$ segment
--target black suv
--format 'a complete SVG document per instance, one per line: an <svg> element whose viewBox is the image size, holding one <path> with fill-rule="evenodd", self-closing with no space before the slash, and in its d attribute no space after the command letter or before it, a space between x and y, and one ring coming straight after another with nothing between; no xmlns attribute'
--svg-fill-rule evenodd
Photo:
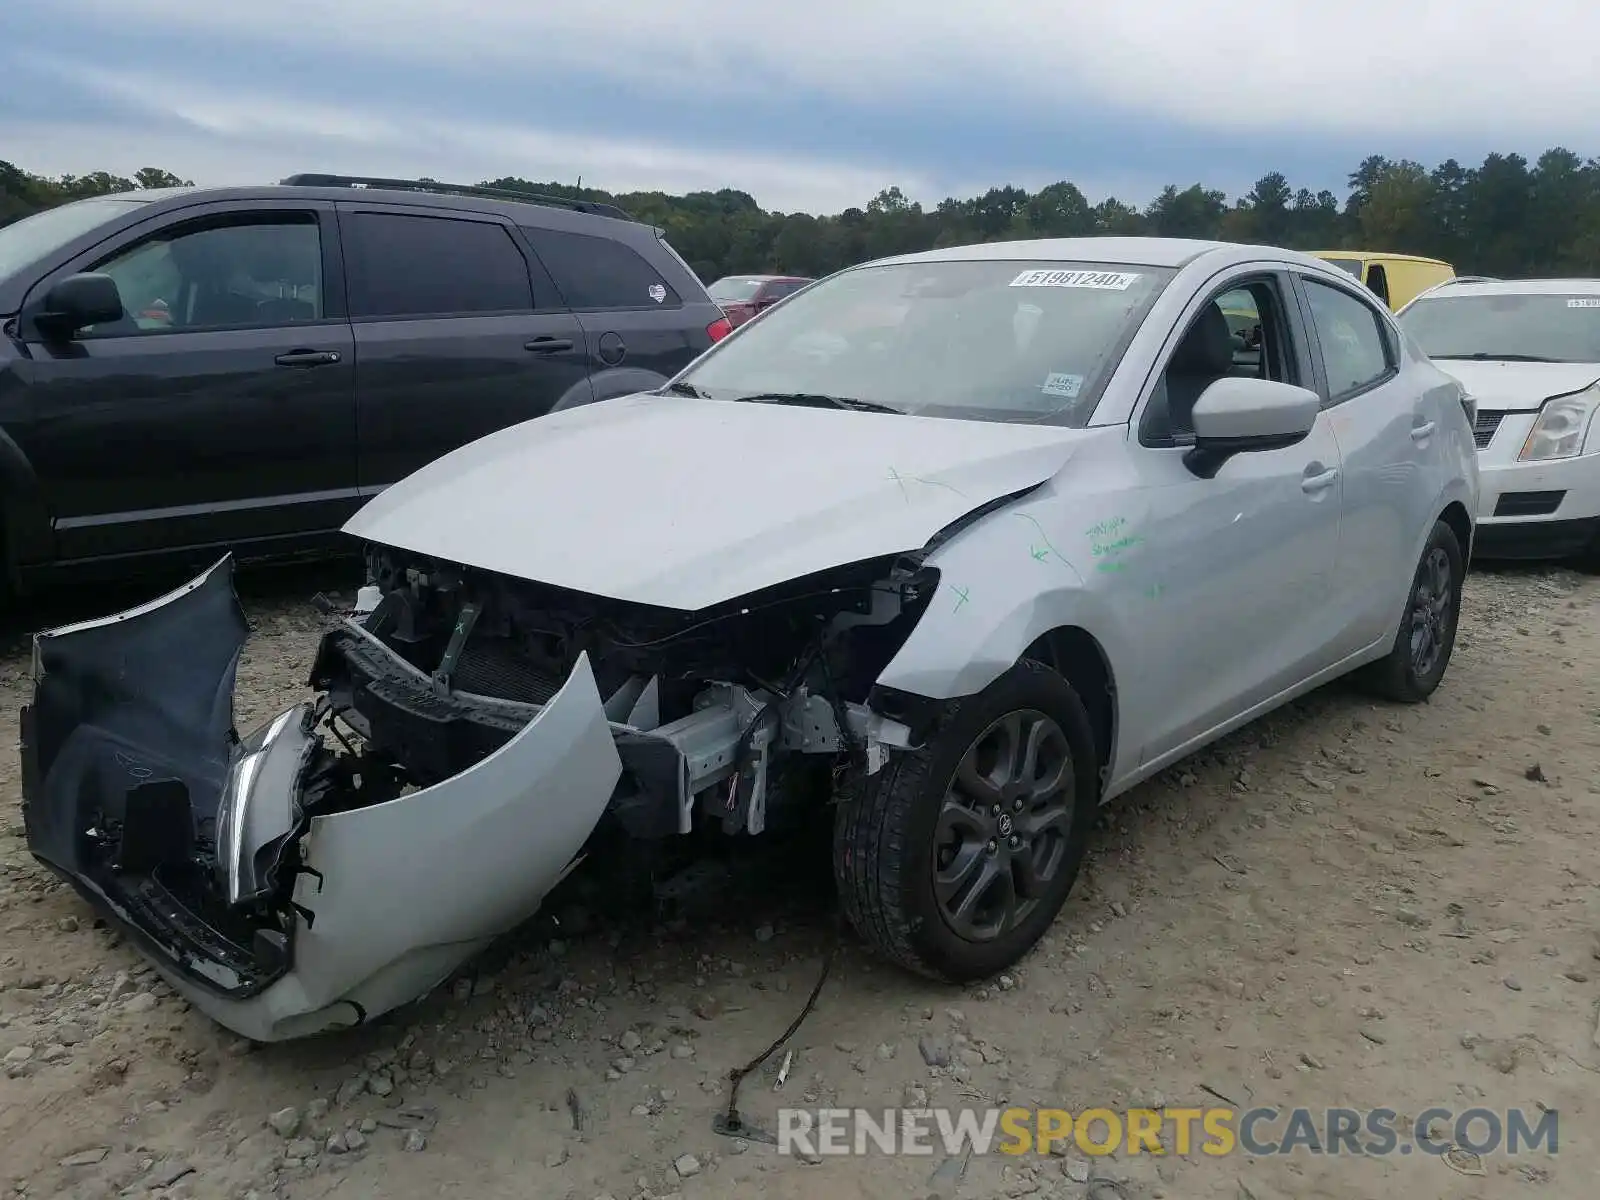
<svg viewBox="0 0 1600 1200"><path fill-rule="evenodd" d="M0 228L0 496L5 580L17 589L69 570L124 570L135 562L204 559L227 547L246 560L342 550L338 528L366 499L448 451L502 427L569 406L658 387L729 330L729 323L660 231L609 205L418 181L298 174L275 186L151 190L76 201Z"/></svg>

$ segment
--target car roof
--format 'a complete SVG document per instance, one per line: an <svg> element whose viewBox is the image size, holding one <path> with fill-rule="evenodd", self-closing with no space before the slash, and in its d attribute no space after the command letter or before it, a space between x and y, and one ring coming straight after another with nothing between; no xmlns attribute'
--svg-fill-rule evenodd
<svg viewBox="0 0 1600 1200"><path fill-rule="evenodd" d="M870 265L967 261L1040 261L1089 262L1176 269L1202 257L1213 256L1223 261L1244 261L1265 256L1275 260L1303 265L1324 272L1337 270L1316 257L1284 248L1207 240L1130 236L1096 236L1088 237L1003 241L944 248L882 259Z"/></svg>
<svg viewBox="0 0 1600 1200"><path fill-rule="evenodd" d="M1432 265L1451 266L1447 261L1436 258L1383 251L1348 249L1340 250L1322 250L1310 252L1316 257L1325 258L1345 258L1376 259L1394 261L1424 263Z"/></svg>
<svg viewBox="0 0 1600 1200"><path fill-rule="evenodd" d="M1488 280L1456 283L1449 287L1430 290L1426 295L1430 298L1508 295L1600 295L1600 278L1542 278L1513 280Z"/></svg>
<svg viewBox="0 0 1600 1200"><path fill-rule="evenodd" d="M525 199L511 192L486 194L490 189L454 189L452 185L418 181L417 187L352 186L347 183L303 183L292 177L279 183L227 186L184 186L115 193L88 199L123 199L144 203L153 209L182 207L194 203L284 199L287 195L304 200L386 204L457 210L515 218L526 208L554 214L556 223L571 228L594 227L596 221L608 236L630 239L661 234L649 224L605 211L623 212L610 206L577 207L584 203L530 195ZM337 179L342 177L302 176L310 180Z"/></svg>

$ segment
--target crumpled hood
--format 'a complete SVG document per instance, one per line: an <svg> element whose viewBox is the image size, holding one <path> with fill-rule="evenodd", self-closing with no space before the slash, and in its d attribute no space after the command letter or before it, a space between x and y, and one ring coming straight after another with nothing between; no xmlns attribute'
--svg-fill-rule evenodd
<svg viewBox="0 0 1600 1200"><path fill-rule="evenodd" d="M1435 366L1460 381L1467 393L1476 399L1478 411L1535 411L1549 398L1582 390L1600 379L1600 364L1574 363L1539 363L1435 359Z"/></svg>
<svg viewBox="0 0 1600 1200"><path fill-rule="evenodd" d="M448 454L387 489L351 518L344 531L362 539L508 575L624 600L691 611L830 567L920 547L937 531L980 505L1052 478L1091 431L636 394L555 413L499 431Z"/></svg>

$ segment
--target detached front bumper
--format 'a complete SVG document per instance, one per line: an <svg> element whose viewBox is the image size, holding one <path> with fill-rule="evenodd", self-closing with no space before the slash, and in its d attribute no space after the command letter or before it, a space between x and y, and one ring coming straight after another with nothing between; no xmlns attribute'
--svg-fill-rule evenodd
<svg viewBox="0 0 1600 1200"><path fill-rule="evenodd" d="M34 638L34 695L21 720L25 828L31 851L137 939L162 975L200 1010L246 1037L269 1042L355 1025L428 992L491 940L528 918L572 866L612 797L623 766L586 656L549 701L511 726L516 732L470 767L436 784L364 806L352 806L317 727L321 712L311 704L296 705L242 740L233 731L232 692L248 626L232 585L232 559L225 558L185 587L127 612L42 633Z"/></svg>

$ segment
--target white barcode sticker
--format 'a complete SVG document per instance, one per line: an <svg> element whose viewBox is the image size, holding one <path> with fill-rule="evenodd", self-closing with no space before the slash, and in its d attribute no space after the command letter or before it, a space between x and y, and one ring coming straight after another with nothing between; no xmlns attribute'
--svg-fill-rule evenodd
<svg viewBox="0 0 1600 1200"><path fill-rule="evenodd" d="M1050 373L1040 390L1047 395L1074 398L1080 394L1083 378L1079 375L1060 373Z"/></svg>
<svg viewBox="0 0 1600 1200"><path fill-rule="evenodd" d="M1012 280L1010 287L1048 287L1081 288L1125 291L1142 276L1138 273L1035 269L1022 272Z"/></svg>

